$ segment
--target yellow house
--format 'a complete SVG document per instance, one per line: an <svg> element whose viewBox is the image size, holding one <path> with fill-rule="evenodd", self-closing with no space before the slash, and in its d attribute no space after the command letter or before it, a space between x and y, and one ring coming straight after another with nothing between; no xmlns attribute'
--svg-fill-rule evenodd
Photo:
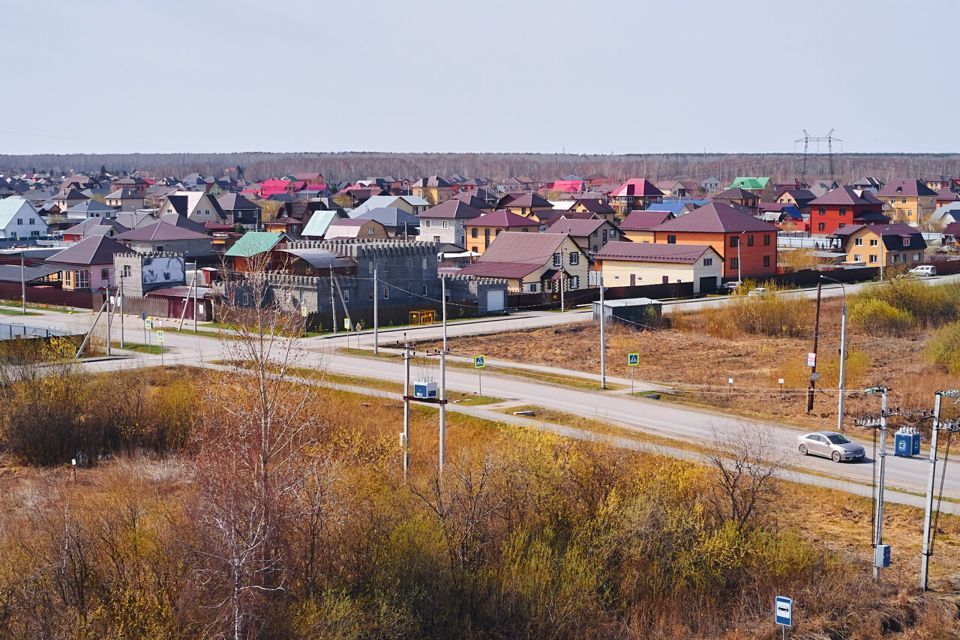
<svg viewBox="0 0 960 640"><path fill-rule="evenodd" d="M903 223L882 225L850 225L837 230L833 237L838 239L842 250L845 255L844 263L877 267L886 267L898 265L914 266L923 262L926 244L922 234L915 228Z"/></svg>
<svg viewBox="0 0 960 640"><path fill-rule="evenodd" d="M675 217L670 211L638 210L629 213L619 226L624 237L632 242L641 243L651 243L655 242L653 228Z"/></svg>
<svg viewBox="0 0 960 640"><path fill-rule="evenodd" d="M619 287L692 282L695 295L712 292L718 289L723 276L723 259L710 245L680 245L640 243L616 241L607 243L594 258L603 276L604 287Z"/></svg>
<svg viewBox="0 0 960 640"><path fill-rule="evenodd" d="M876 196L884 202L885 213L896 222L901 222L917 226L926 223L937 206L937 193L920 180L903 180L885 185Z"/></svg>
<svg viewBox="0 0 960 640"><path fill-rule="evenodd" d="M564 291L575 291L587 287L589 283L590 260L583 250L567 233L539 233L504 232L499 235L477 262L462 269L457 273L477 277L503 279L507 281L508 291L512 293L558 293L562 287Z"/></svg>
<svg viewBox="0 0 960 640"><path fill-rule="evenodd" d="M411 195L419 197L426 201L431 206L435 206L451 198L454 194L453 185L447 180L439 176L434 175L429 177L419 179L410 186Z"/></svg>

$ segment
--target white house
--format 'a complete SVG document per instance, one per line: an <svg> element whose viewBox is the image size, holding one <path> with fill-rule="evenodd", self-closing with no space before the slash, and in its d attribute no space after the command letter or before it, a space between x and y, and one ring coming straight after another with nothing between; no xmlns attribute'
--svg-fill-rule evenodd
<svg viewBox="0 0 960 640"><path fill-rule="evenodd" d="M642 243L616 241L607 243L594 257L601 269L605 287L619 287L692 282L694 294L707 293L717 290L722 279L723 260L710 245L686 245Z"/></svg>
<svg viewBox="0 0 960 640"><path fill-rule="evenodd" d="M159 208L158 217L168 214L176 214L187 217L191 221L201 224L208 222L216 223L233 222L227 221L225 215L217 200L205 192L185 191L175 191L165 197Z"/></svg>
<svg viewBox="0 0 960 640"><path fill-rule="evenodd" d="M9 239L35 238L48 235L47 225L32 204L27 199L17 196L0 199L0 238Z"/></svg>

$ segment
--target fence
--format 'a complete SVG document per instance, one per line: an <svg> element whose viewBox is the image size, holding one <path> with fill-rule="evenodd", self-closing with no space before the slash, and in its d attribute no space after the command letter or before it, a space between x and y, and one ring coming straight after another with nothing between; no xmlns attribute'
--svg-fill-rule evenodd
<svg viewBox="0 0 960 640"><path fill-rule="evenodd" d="M605 299L614 300L644 297L656 299L693 297L693 282L676 283L605 288ZM557 291L531 294L511 294L507 296L507 307L513 309L547 309L560 307L560 295ZM599 300L599 289L595 288L585 289L565 292L564 298L565 305L569 308L579 305L588 304Z"/></svg>
<svg viewBox="0 0 960 640"><path fill-rule="evenodd" d="M52 286L28 286L26 288L26 301L34 303L90 309L94 308L93 301L93 294L89 291L71 291ZM0 299L21 301L21 284L16 282L0 282Z"/></svg>
<svg viewBox="0 0 960 640"><path fill-rule="evenodd" d="M53 328L40 327L14 323L2 323L0 326L0 340L8 340L24 338L46 338L62 336L76 335L78 332Z"/></svg>
<svg viewBox="0 0 960 640"><path fill-rule="evenodd" d="M805 270L777 275L773 279L777 284L798 287L811 287L818 284L821 275L844 284L873 280L879 278L879 268L865 267L846 269L836 269L827 271L813 270Z"/></svg>

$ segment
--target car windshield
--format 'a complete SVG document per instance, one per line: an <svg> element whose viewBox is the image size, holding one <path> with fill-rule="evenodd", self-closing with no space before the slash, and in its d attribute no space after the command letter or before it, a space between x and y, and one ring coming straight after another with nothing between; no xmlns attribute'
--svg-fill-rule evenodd
<svg viewBox="0 0 960 640"><path fill-rule="evenodd" d="M845 444L850 442L848 439L841 435L837 434L834 434L827 436L827 437L830 442L834 444Z"/></svg>

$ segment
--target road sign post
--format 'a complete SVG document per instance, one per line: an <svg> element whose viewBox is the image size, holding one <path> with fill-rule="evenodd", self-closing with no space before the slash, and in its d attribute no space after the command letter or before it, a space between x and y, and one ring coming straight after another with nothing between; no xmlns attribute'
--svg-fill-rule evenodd
<svg viewBox="0 0 960 640"><path fill-rule="evenodd" d="M164 363L164 346L163 348L164 340L164 334L163 330L158 329L156 333L158 345L160 350L161 360L162 367Z"/></svg>
<svg viewBox="0 0 960 640"><path fill-rule="evenodd" d="M791 598L777 595L775 599L775 623L782 628L783 639L787 638L787 629L792 627L792 614L793 602Z"/></svg>
<svg viewBox="0 0 960 640"><path fill-rule="evenodd" d="M634 393L634 385L635 373L636 369L639 365L639 353L628 353L627 360L627 364L630 369L631 375L631 394Z"/></svg>
<svg viewBox="0 0 960 640"><path fill-rule="evenodd" d="M474 367L478 373L478 396L482 396L482 371L485 366L485 355L474 355Z"/></svg>

